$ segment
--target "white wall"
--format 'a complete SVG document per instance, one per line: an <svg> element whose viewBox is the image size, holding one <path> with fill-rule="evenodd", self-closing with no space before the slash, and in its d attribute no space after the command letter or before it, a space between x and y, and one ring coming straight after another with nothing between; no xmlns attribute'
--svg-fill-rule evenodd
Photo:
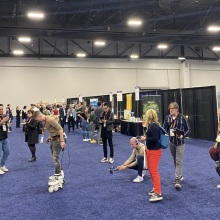
<svg viewBox="0 0 220 220"><path fill-rule="evenodd" d="M140 60L132 61L124 60L102 59L43 59L39 60L35 59L19 58L0 58L0 78L1 88L0 103L6 104L10 103L14 110L17 105L22 107L31 103L41 102L39 101L54 103L54 96L59 103L64 95L65 98L74 97L78 97L81 93L83 97L103 94L116 93L118 89L127 92L134 92L134 87L137 86L152 88L168 88L173 89L182 86L180 82L180 61L176 60ZM191 86L201 86L218 85L220 89L218 77L220 70L220 65L216 62L214 66L212 63L189 62L190 74L190 82Z"/></svg>

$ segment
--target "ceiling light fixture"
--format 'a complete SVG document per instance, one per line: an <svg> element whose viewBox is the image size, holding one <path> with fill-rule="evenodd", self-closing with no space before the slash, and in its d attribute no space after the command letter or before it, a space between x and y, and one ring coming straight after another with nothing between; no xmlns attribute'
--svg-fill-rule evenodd
<svg viewBox="0 0 220 220"><path fill-rule="evenodd" d="M86 57L86 54L84 53L79 53L75 56L80 57Z"/></svg>
<svg viewBox="0 0 220 220"><path fill-rule="evenodd" d="M22 50L14 50L13 53L15 55L23 55L24 53L24 51Z"/></svg>
<svg viewBox="0 0 220 220"><path fill-rule="evenodd" d="M164 44L160 44L156 47L159 49L167 49L168 45Z"/></svg>
<svg viewBox="0 0 220 220"><path fill-rule="evenodd" d="M96 41L95 44L97 46L104 46L106 43L103 41Z"/></svg>
<svg viewBox="0 0 220 220"><path fill-rule="evenodd" d="M209 26L207 30L211 32L216 32L220 31L220 27L218 26Z"/></svg>
<svg viewBox="0 0 220 220"><path fill-rule="evenodd" d="M142 22L141 20L129 20L128 23L128 25L133 26L139 26L143 23Z"/></svg>
<svg viewBox="0 0 220 220"><path fill-rule="evenodd" d="M178 57L179 60L185 60L185 57Z"/></svg>
<svg viewBox="0 0 220 220"><path fill-rule="evenodd" d="M19 42L23 42L27 43L31 41L31 38L29 37L19 37L18 40Z"/></svg>
<svg viewBox="0 0 220 220"><path fill-rule="evenodd" d="M139 58L139 56L135 54L131 55L130 54L130 58L135 59Z"/></svg>
<svg viewBox="0 0 220 220"><path fill-rule="evenodd" d="M211 49L214 51L220 51L220 46L216 46Z"/></svg>
<svg viewBox="0 0 220 220"><path fill-rule="evenodd" d="M38 19L43 19L44 18L44 14L41 12L29 12L28 15L29 18Z"/></svg>

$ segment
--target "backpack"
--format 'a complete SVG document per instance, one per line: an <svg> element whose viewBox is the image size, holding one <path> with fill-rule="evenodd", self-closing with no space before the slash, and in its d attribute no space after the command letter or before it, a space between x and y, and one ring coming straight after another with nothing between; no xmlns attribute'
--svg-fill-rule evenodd
<svg viewBox="0 0 220 220"><path fill-rule="evenodd" d="M213 161L218 161L219 159L219 149L214 148L214 146L213 146L209 148L209 152L211 159L215 160Z"/></svg>
<svg viewBox="0 0 220 220"><path fill-rule="evenodd" d="M161 146L162 149L164 149L168 148L169 140L169 136L166 131L163 127L159 126L159 142ZM153 123L155 123L154 121Z"/></svg>
<svg viewBox="0 0 220 220"><path fill-rule="evenodd" d="M169 136L166 131L163 127L159 127L160 136L160 140L159 141L162 148L163 149L164 149L168 148L169 140Z"/></svg>

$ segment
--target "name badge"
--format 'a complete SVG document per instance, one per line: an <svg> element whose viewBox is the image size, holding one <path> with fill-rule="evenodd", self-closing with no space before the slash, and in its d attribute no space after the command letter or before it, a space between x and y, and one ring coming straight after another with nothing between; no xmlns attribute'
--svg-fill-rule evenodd
<svg viewBox="0 0 220 220"><path fill-rule="evenodd" d="M175 136L174 131L174 129L170 129L170 135L171 137Z"/></svg>
<svg viewBox="0 0 220 220"><path fill-rule="evenodd" d="M4 124L2 125L3 131L7 131L6 125Z"/></svg>
<svg viewBox="0 0 220 220"><path fill-rule="evenodd" d="M72 113L71 115L70 113L70 117L73 117Z"/></svg>

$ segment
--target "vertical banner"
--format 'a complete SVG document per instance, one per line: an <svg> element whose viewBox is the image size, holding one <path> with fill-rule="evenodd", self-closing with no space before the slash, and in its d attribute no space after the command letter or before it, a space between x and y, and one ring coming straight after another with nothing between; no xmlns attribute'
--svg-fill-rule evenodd
<svg viewBox="0 0 220 220"><path fill-rule="evenodd" d="M113 95L111 91L109 95L110 102L112 102L112 99Z"/></svg>
<svg viewBox="0 0 220 220"><path fill-rule="evenodd" d="M161 122L162 124L161 109L161 96L159 95L147 95L142 97L143 113L143 118L145 118L146 111L149 109L154 109L156 112L158 116L160 124Z"/></svg>
<svg viewBox="0 0 220 220"><path fill-rule="evenodd" d="M79 102L82 102L83 98L80 94L79 97Z"/></svg>
<svg viewBox="0 0 220 220"><path fill-rule="evenodd" d="M65 103L65 100L63 95L62 102Z"/></svg>
<svg viewBox="0 0 220 220"><path fill-rule="evenodd" d="M140 100L139 91L140 93L140 89L137 85L135 88L135 101L139 101Z"/></svg>
<svg viewBox="0 0 220 220"><path fill-rule="evenodd" d="M123 101L122 91L117 91L117 103L119 101Z"/></svg>
<svg viewBox="0 0 220 220"><path fill-rule="evenodd" d="M56 103L56 96L54 99L54 103Z"/></svg>

